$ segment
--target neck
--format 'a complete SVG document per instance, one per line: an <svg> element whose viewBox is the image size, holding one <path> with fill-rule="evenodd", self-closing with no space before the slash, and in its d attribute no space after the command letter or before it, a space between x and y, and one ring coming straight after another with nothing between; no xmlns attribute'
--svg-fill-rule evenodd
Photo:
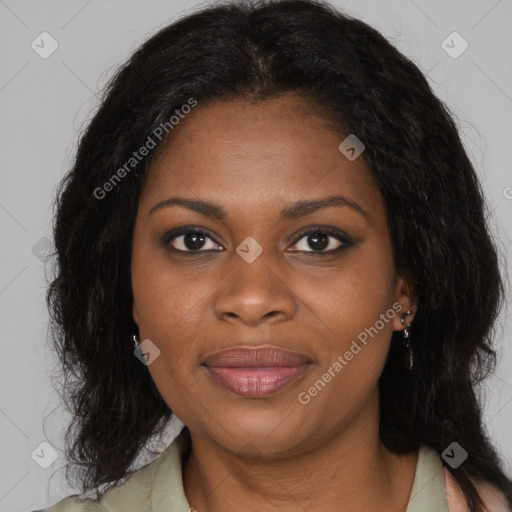
<svg viewBox="0 0 512 512"><path fill-rule="evenodd" d="M399 456L388 451L380 441L378 429L378 414L368 414L369 410L363 412L341 431L333 433L320 440L312 439L308 446L296 451L295 455L284 458L265 458L250 462L220 447L209 440L191 433L192 449L183 466L184 489L190 506L200 512L217 512L236 509L263 512L278 509L282 512L305 510L342 510L346 512L365 510L393 511L406 509L413 482L418 454L411 454Z"/></svg>

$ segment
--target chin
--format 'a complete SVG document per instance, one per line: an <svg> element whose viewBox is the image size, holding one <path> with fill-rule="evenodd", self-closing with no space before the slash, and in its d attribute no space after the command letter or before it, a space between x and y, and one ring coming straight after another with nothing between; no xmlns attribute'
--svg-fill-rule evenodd
<svg viewBox="0 0 512 512"><path fill-rule="evenodd" d="M224 449L233 453L248 456L263 456L268 457L289 455L297 452L301 446L309 445L313 438L320 433L319 425L309 425L306 420L305 410L300 414L286 408L258 410L253 407L251 411L240 407L230 413L225 407L215 420L197 425L197 431L192 424L189 428L192 433L196 432Z"/></svg>

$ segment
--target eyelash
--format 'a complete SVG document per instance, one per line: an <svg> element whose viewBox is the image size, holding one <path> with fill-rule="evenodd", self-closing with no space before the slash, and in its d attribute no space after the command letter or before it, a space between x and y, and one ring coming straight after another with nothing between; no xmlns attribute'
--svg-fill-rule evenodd
<svg viewBox="0 0 512 512"><path fill-rule="evenodd" d="M292 244L295 245L301 240L311 234L325 234L336 239L343 244L335 249L327 250L293 251L291 252L308 253L319 255L327 254L331 255L340 252L354 244L347 235L337 230L331 228L319 226L314 226L299 233ZM170 250L176 253L193 255L210 253L215 252L222 252L216 249L198 250L194 251L188 250L177 249L171 246L171 242L181 236L191 233L196 233L202 235L211 240L218 245L220 245L202 229L194 226L186 226L188 227L177 228L166 233L162 240L163 245Z"/></svg>

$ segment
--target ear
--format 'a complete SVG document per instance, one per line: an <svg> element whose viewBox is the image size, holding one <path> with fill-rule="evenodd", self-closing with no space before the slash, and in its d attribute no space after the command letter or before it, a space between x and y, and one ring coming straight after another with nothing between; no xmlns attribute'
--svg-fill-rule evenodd
<svg viewBox="0 0 512 512"><path fill-rule="evenodd" d="M395 301L399 306L395 306L397 309L397 313L393 320L393 329L396 331L400 331L411 324L416 313L417 307L415 297L415 291L411 284L402 277L399 276L396 283L395 292ZM401 324L401 318L404 318L405 326ZM411 311L410 315L404 316L407 311Z"/></svg>
<svg viewBox="0 0 512 512"><path fill-rule="evenodd" d="M134 300L132 303L132 314L134 321L137 325L139 325L138 320L138 313L137 308Z"/></svg>

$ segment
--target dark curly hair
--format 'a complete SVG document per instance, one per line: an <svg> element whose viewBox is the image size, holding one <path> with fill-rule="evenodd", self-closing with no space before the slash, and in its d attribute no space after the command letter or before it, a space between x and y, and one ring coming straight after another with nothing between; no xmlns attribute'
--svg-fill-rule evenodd
<svg viewBox="0 0 512 512"><path fill-rule="evenodd" d="M236 99L256 102L288 93L298 94L342 134L354 133L366 146L364 157L385 201L396 270L413 285L418 310L410 331L416 363L409 373L400 362L400 333L394 331L389 354L380 381L380 437L388 449L396 453L414 452L423 443L441 452L455 439L470 455L458 469L448 468L462 489L472 512L484 510L475 483L488 482L502 491L512 507L512 483L501 468L499 457L485 430L477 385L494 369L496 356L492 346L495 325L505 294L497 250L489 231L484 195L448 108L435 96L421 71L374 29L320 1L284 0L253 2L232 2L206 7L167 26L145 42L115 74L106 87L99 108L81 136L73 166L59 185L55 205L54 239L56 250L54 272L47 296L51 322L51 338L61 364L61 395L73 418L65 436L68 482L73 473L83 492L94 488L98 496L133 473L133 463L142 449L166 428L173 416L146 368L134 357L131 336L138 331L132 317L131 257L133 232L139 197L150 165L173 131L101 200L96 193L163 122L192 97L201 105Z"/></svg>

